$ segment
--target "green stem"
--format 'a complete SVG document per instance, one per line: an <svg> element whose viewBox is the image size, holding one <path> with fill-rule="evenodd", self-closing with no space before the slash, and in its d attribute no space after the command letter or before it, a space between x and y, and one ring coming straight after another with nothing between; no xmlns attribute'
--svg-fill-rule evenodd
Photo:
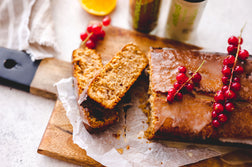
<svg viewBox="0 0 252 167"><path fill-rule="evenodd" d="M205 62L205 60L203 60L203 61L199 67L198 68L193 74L186 82L182 84L180 88L178 89L174 95L174 97L178 94L181 89L191 80L194 76L201 68Z"/></svg>
<svg viewBox="0 0 252 167"><path fill-rule="evenodd" d="M245 23L240 32L240 34L238 38L238 43L237 50L235 58L234 64L231 71L231 75L229 83L228 90L230 90L231 85L233 78L234 69L237 63L237 61L240 49L241 41L241 39L242 33L246 25L246 23Z"/></svg>
<svg viewBox="0 0 252 167"><path fill-rule="evenodd" d="M91 36L92 36L93 32L92 32L88 34L87 38L83 41L81 42L81 46L85 44L87 41L87 39L88 41Z"/></svg>

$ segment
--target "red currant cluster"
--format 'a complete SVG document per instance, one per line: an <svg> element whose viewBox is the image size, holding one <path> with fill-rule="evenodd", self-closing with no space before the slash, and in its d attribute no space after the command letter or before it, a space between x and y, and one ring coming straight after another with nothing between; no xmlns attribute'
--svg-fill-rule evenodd
<svg viewBox="0 0 252 167"><path fill-rule="evenodd" d="M187 71L186 67L182 66L181 66L177 68L179 73L176 77L176 81L177 80L174 84L174 87L169 89L168 91L167 98L167 102L172 103L174 100L175 99L179 101L181 101L183 97L183 93L188 93L192 92L193 89L195 84L198 84L201 80L201 75L197 72L199 69L194 73L192 75L190 78L186 75L186 71ZM191 81L193 82L190 82Z"/></svg>
<svg viewBox="0 0 252 167"><path fill-rule="evenodd" d="M90 49L92 49L96 47L96 43L100 40L104 39L105 35L105 31L101 28L104 26L108 26L110 24L111 20L109 16L105 16L102 21L102 23L97 23L88 25L88 26L85 33L81 33L80 35L80 39L84 42L81 43L84 44Z"/></svg>
<svg viewBox="0 0 252 167"><path fill-rule="evenodd" d="M215 96L214 97L215 102L213 106L213 108L212 115L213 119L212 123L214 127L218 128L221 124L225 123L228 119L227 115L233 111L235 107L233 103L237 96L237 94L236 94L241 88L240 80L239 75L241 75L244 71L243 67L239 65L236 65L237 61L237 60L244 61L249 57L249 55L248 51L244 49L242 51L240 46L243 42L243 39L240 37L231 36L228 40L229 45L227 49L229 55L224 59L223 64L222 72L223 76L222 78L223 86L221 90L216 92Z"/></svg>

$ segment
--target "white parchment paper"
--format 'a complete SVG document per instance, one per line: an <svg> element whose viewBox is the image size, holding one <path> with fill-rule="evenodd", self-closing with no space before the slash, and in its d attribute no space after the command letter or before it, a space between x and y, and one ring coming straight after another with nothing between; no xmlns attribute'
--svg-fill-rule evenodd
<svg viewBox="0 0 252 167"><path fill-rule="evenodd" d="M223 154L233 150L233 148L228 147L212 146L195 144L170 141L150 141L142 137L147 127L147 118L139 107L140 103L140 97L142 94L144 87L139 84L132 89L130 94L131 98L131 104L126 113L122 110L120 113L120 121L112 126L107 130L98 134L89 134L82 123L82 118L80 117L79 110L73 85L73 78L69 78L62 80L56 84L58 91L59 98L63 104L67 115L73 127L73 141L82 148L86 150L87 155L106 166L113 167L148 166L179 166L189 164L205 159Z"/></svg>

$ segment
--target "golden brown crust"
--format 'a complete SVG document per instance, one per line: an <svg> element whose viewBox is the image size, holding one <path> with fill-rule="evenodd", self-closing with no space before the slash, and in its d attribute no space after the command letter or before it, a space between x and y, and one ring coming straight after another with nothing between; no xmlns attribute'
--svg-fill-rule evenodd
<svg viewBox="0 0 252 167"><path fill-rule="evenodd" d="M252 140L252 117L251 90L241 90L239 99L235 103L235 110L229 115L229 119L224 125L217 129L212 126L211 122L212 118L210 120L205 116L212 113L213 94L222 86L217 79L212 88L211 84L207 84L208 80L214 81L217 76L222 76L221 71L216 71L216 69L211 69L222 67L222 60L224 58L217 54L206 53L202 54L200 52L171 50L167 50L157 49L158 50L153 49L149 54L150 68L150 93L151 95L149 100L151 105L149 127L146 133L147 138L177 138L189 140L217 140L222 138L248 139ZM182 102L175 102L171 104L166 102L166 94L156 90L161 90L164 88L158 88L162 85L164 85L163 81L157 79L161 77L155 77L155 70L156 63L152 56L157 56L154 52L158 52L159 56L163 54L170 54L162 57L167 62L170 60L177 65L171 68L168 63L167 65L169 70L175 70L179 65L183 65L187 67L187 69L194 69L195 64L200 64L205 58L205 57L210 55L214 58L207 58L209 60L202 66L210 70L208 72L204 72L200 86L204 85L204 86L193 91L193 96L185 95ZM241 78L241 83L243 88L252 86L252 83L248 76L251 76L252 70L247 68L247 65L251 64L250 60L243 65L246 70L244 75ZM195 123L200 115L196 115L199 113L206 115L199 120L206 121L203 127L201 127L199 131L197 131L198 123L196 127L190 125ZM160 125L160 120L164 116L166 116L164 121ZM174 80L165 90L170 88L176 80ZM183 62L187 60L189 55L191 61L184 63ZM169 77L176 77L176 72ZM186 115L188 110L193 115ZM178 61L181 60L180 56L183 56L184 61ZM182 110L183 112L180 116L178 113ZM193 120L194 122L190 123L186 121ZM175 55L176 59L177 62L173 61ZM163 68L161 69L164 71L167 69ZM196 59L193 54L197 55ZM193 65L189 64L193 61ZM172 78L168 78L167 79L172 80ZM210 62L214 60L214 63ZM165 114L159 114L163 112Z"/></svg>
<svg viewBox="0 0 252 167"><path fill-rule="evenodd" d="M95 101L100 104L105 108L110 109L114 108L115 106L121 99L137 79L141 74L141 73L147 65L148 61L144 53L139 50L134 44L128 44L123 47L123 49L115 55L109 63L105 65L98 75L93 79L87 91L88 96Z"/></svg>
<svg viewBox="0 0 252 167"><path fill-rule="evenodd" d="M84 90L88 85L94 77L100 70L103 67L102 62L100 55L95 52L96 51L86 48L81 48L73 51L72 57L73 71L73 76L75 79L75 85L78 96L79 99ZM81 114L86 123L85 122L85 126L89 132L98 131L98 129L103 129L118 120L118 112L115 110L110 110L108 111L99 106L99 104L95 104L90 100L86 100L84 105L84 103L79 106Z"/></svg>

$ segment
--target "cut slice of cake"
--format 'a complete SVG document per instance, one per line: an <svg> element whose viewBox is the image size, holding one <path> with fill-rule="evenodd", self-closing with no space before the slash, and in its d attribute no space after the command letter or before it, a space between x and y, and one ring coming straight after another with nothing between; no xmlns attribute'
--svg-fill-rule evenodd
<svg viewBox="0 0 252 167"><path fill-rule="evenodd" d="M98 75L93 79L89 86L87 93L88 97L98 103L105 108L109 109L113 109L129 89L141 74L144 69L148 64L148 60L145 54L139 50L137 46L133 44L128 44L123 47L121 51L116 54L109 63L105 65Z"/></svg>
<svg viewBox="0 0 252 167"><path fill-rule="evenodd" d="M217 129L212 126L212 117L211 113L213 109L213 97L214 93L222 88L221 73L223 59L226 57L222 54L218 53L210 53L198 51L169 49L166 48L162 49L151 49L148 54L150 71L150 83L149 87L150 97L149 99L151 108L149 115L149 127L145 133L146 137L150 139L155 138L172 138L186 140L212 140L237 139L241 142L249 144L252 144L252 74L251 65L252 61L250 60L243 64L242 64L246 72L241 76L241 83L242 87L239 92L239 96L235 102L235 110L230 114L227 122ZM176 101L170 104L166 101L166 97L168 89L171 88L176 81L177 69L180 66L186 66L188 73L192 73L199 67L203 60L206 60L200 71L201 76L202 74L202 79L198 87L195 88L192 94L185 94L182 101Z"/></svg>
<svg viewBox="0 0 252 167"><path fill-rule="evenodd" d="M75 83L74 83L78 97L79 98L81 97L84 92L84 91L91 81L95 76L102 68L103 67L102 62L100 55L95 52L96 51L86 48L81 48L73 51L72 57L73 71L73 76L75 79ZM85 127L91 132L92 131L99 128L103 128L114 123L114 122L118 120L118 114L116 110L110 110L108 111L97 104L91 100L87 100L88 102L84 105L80 105L80 112L82 116Z"/></svg>

